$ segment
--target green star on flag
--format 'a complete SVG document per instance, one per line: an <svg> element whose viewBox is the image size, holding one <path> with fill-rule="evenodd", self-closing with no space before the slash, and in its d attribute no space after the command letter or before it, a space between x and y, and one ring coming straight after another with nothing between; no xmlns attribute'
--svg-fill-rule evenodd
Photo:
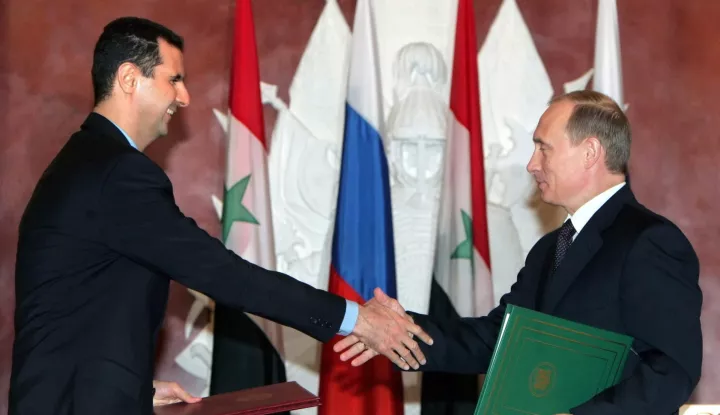
<svg viewBox="0 0 720 415"><path fill-rule="evenodd" d="M253 215L242 203L246 191L250 181L251 175L248 175L237 182L228 190L226 190L223 205L223 242L227 244L227 240L231 227L234 222L244 222L259 225L259 223Z"/></svg>
<svg viewBox="0 0 720 415"><path fill-rule="evenodd" d="M451 259L467 259L473 262L473 233L472 218L463 210L461 210L462 217L464 230L466 239L459 243L460 244L456 247L451 255Z"/></svg>

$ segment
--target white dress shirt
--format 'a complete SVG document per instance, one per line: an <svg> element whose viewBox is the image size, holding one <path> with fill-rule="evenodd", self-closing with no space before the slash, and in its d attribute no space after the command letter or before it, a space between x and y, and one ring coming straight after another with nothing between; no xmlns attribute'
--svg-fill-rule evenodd
<svg viewBox="0 0 720 415"><path fill-rule="evenodd" d="M599 194L584 204L576 211L574 215L568 215L568 219L570 219L576 231L575 235L573 237L573 241L596 212L618 191L627 183L623 182L610 188Z"/></svg>

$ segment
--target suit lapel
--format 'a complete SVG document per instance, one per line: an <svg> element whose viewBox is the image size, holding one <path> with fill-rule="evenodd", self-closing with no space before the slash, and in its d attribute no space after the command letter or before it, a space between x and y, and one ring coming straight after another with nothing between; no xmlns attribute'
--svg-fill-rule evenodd
<svg viewBox="0 0 720 415"><path fill-rule="evenodd" d="M569 248L563 260L558 267L554 275L547 277L547 283L540 311L549 313L553 311L585 267L596 254L603 244L602 233L613 222L621 208L627 203L635 199L628 185L626 184L597 211L583 228ZM549 255L554 255L554 245ZM547 268L544 272L548 272Z"/></svg>

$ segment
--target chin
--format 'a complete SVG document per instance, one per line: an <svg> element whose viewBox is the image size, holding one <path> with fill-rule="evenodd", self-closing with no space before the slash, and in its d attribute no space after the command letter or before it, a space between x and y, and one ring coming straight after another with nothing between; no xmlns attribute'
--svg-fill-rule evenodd
<svg viewBox="0 0 720 415"><path fill-rule="evenodd" d="M552 205L556 205L556 203L554 203L553 198L544 191L542 190L540 190L540 199L544 202Z"/></svg>

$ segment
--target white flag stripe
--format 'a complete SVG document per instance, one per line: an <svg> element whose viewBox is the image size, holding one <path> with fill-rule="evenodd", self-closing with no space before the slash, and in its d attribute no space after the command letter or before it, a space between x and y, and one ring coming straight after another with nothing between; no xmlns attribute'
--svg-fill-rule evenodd
<svg viewBox="0 0 720 415"><path fill-rule="evenodd" d="M357 112L377 131L382 135L384 114L381 107L380 69L379 69L372 7L369 0L359 0L357 4L353 30L347 98L348 104Z"/></svg>
<svg viewBox="0 0 720 415"><path fill-rule="evenodd" d="M489 267L473 246L472 251L475 266L474 273L470 258L451 258L452 254L460 243L467 238L462 212L472 216L472 199L470 178L469 131L451 114L451 127L446 146L445 174L438 220L438 237L435 262L435 279L448 296L458 314L463 317L480 316L488 312L493 307L493 291Z"/></svg>
<svg viewBox="0 0 720 415"><path fill-rule="evenodd" d="M595 57L594 68L593 89L611 97L622 107L624 107L623 97L621 53L616 0L599 0L596 30Z"/></svg>
<svg viewBox="0 0 720 415"><path fill-rule="evenodd" d="M257 220L259 224L240 222L233 222L226 242L226 246L248 261L267 269L274 270L276 265L271 211L265 148L246 126L229 113L229 136L226 181L227 190L245 177L252 175L243 198L242 203ZM277 351L283 356L282 328L277 324L253 315L248 314L263 330Z"/></svg>

